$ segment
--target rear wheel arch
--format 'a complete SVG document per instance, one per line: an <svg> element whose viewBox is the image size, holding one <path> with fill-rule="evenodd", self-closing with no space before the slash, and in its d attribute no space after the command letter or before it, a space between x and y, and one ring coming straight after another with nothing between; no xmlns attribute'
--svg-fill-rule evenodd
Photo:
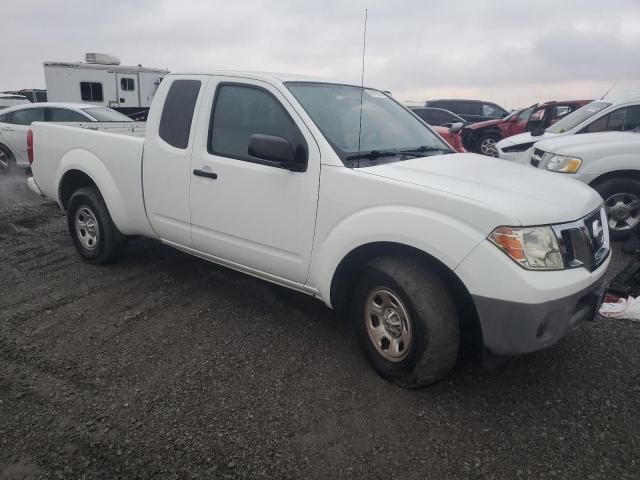
<svg viewBox="0 0 640 480"><path fill-rule="evenodd" d="M349 252L340 262L333 275L330 290L330 298L331 306L338 311L343 311L348 308L356 285L360 277L370 263L375 259L383 257L409 258L413 261L419 263L424 269L434 272L444 284L450 293L457 307L460 320L461 333L465 339L471 340L475 346L480 346L482 342L481 328L477 311L472 296L460 278L447 266L436 258L420 249L399 243L391 242L375 242L362 245Z"/></svg>
<svg viewBox="0 0 640 480"><path fill-rule="evenodd" d="M66 172L60 180L58 188L58 196L60 204L64 210L66 210L70 199L74 192L81 188L89 187L93 186L97 188L96 182L86 173L80 170L73 169Z"/></svg>

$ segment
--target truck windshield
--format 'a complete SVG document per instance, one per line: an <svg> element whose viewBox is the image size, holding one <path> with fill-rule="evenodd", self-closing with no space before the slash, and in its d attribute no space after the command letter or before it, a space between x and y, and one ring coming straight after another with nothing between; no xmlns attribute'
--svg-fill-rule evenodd
<svg viewBox="0 0 640 480"><path fill-rule="evenodd" d="M131 122L132 119L121 113L112 109L105 107L93 107L81 109L92 117L97 121L100 122Z"/></svg>
<svg viewBox="0 0 640 480"><path fill-rule="evenodd" d="M547 132L559 134L564 133L574 128L604 109L611 105L611 103L598 101L594 101L582 107L561 119L546 130Z"/></svg>
<svg viewBox="0 0 640 480"><path fill-rule="evenodd" d="M309 82L287 82L286 86L299 102L326 138L346 166L360 165L360 158L371 160L363 164L370 165L372 160L377 160L373 163L386 163L405 159L454 152L451 148L432 132L428 126L386 94L378 90L347 85ZM362 97L362 118L360 121L361 103Z"/></svg>

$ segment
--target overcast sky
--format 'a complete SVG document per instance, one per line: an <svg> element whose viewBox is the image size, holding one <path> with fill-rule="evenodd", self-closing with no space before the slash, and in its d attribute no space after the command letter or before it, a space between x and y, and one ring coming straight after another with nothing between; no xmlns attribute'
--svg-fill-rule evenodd
<svg viewBox="0 0 640 480"><path fill-rule="evenodd" d="M43 60L76 61L83 59L85 52L103 52L118 55L124 63L168 68L173 71L235 69L290 72L324 76L360 83L364 7L369 8L365 84L390 90L398 100L420 100L446 97L491 99L510 109L539 101L598 97L617 82L616 93L640 91L640 0L518 0L384 1L282 0L278 1L114 0L17 0L2 2L2 43L0 50L0 90L44 87Z"/></svg>

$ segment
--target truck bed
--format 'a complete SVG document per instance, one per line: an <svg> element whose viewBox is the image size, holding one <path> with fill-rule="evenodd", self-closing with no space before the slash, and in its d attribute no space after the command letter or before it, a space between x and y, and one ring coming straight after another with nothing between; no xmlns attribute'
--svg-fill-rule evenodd
<svg viewBox="0 0 640 480"><path fill-rule="evenodd" d="M63 207L58 185L63 185L62 178L63 172L68 172L76 168L86 173L97 186L102 193L114 222L122 234L155 236L148 222L145 212L142 191L142 161L144 124L137 122L125 122L60 124L35 122L32 126L34 151L32 170L36 184L44 195L57 201Z"/></svg>

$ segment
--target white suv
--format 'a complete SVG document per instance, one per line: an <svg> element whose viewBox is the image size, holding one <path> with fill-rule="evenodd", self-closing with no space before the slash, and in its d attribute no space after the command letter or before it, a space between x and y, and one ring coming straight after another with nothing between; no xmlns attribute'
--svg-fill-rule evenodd
<svg viewBox="0 0 640 480"><path fill-rule="evenodd" d="M524 163L528 163L532 155L535 143L544 140L562 135L568 135L609 131L632 131L640 127L640 92L611 99L601 99L590 103L568 115L543 131L527 132L507 138L497 143L498 156L503 159Z"/></svg>
<svg viewBox="0 0 640 480"><path fill-rule="evenodd" d="M621 239L640 231L640 128L633 132L604 132L553 138L536 143L529 164L534 167L567 175L591 186L599 193L604 200L607 213L610 231L612 238Z"/></svg>

